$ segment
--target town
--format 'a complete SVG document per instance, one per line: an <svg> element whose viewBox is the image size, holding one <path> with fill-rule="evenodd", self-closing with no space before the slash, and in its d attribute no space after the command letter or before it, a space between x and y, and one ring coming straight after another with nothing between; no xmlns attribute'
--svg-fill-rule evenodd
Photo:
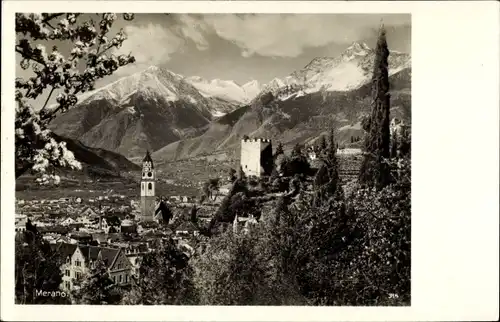
<svg viewBox="0 0 500 322"><path fill-rule="evenodd" d="M154 250L154 242L159 239L170 238L175 241L187 256L192 256L203 244L199 231L213 219L213 215L229 192L231 185L231 178L222 178L223 185L218 184L216 194L211 190L209 198L204 198L200 206L200 196L155 196L155 185L157 180L154 163L148 151L142 163L142 174L140 188L140 200L128 198L124 195L114 194L110 191L104 191L102 195L94 198L70 197L48 200L16 200L15 230L19 236L26 231L26 225L33 225L43 238L67 259L61 268L64 275L61 287L62 291L70 291L73 286L73 281L82 277L91 262L97 260L101 253L109 257L109 274L119 285L127 285L132 275L137 276L142 255ZM241 168L248 177L259 178L269 176L271 169L261 162L266 153L272 158L272 142L266 139L243 139L241 146ZM256 218L236 216L232 225L234 230L239 226L248 227ZM313 168L318 159L314 147L305 148L309 160ZM357 149L339 149L336 153L357 156L361 152ZM283 195L282 191L270 195L267 205L272 206L272 201ZM342 172L344 178L349 179L355 171L351 168ZM352 159L344 164L352 166ZM122 258L128 259L120 261L121 265L115 264Z"/></svg>

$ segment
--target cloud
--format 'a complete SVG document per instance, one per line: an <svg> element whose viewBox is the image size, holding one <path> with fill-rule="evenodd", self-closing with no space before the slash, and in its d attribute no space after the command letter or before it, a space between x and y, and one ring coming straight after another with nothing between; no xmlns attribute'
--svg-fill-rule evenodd
<svg viewBox="0 0 500 322"><path fill-rule="evenodd" d="M149 23L149 24L142 26L129 25L124 28L127 38L124 42L121 48L116 51L115 54L125 54L132 53L136 60L134 64L129 65L124 68L120 68L117 72L121 74L142 70L152 65L158 65L170 60L172 54L182 50L185 45L185 40L173 32L168 28L162 25Z"/></svg>
<svg viewBox="0 0 500 322"><path fill-rule="evenodd" d="M405 15L335 14L256 14L242 15L210 14L204 16L198 21L198 25L203 26L204 30L210 29L220 37L232 42L240 47L242 56L247 57L257 54L262 56L283 57L297 57L307 48L324 46L332 43L347 44L364 38L372 30L378 27L382 18L386 26L401 26L410 24L410 15Z"/></svg>
<svg viewBox="0 0 500 322"><path fill-rule="evenodd" d="M179 15L179 25L176 26L175 31L182 36L187 39L189 39L195 43L197 50L205 50L209 48L209 44L205 38L205 34L207 30L207 24L200 20L188 15Z"/></svg>

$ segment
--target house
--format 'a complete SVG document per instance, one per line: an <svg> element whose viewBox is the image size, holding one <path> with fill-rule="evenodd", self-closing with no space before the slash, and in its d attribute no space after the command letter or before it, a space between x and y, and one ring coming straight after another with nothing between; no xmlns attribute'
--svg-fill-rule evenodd
<svg viewBox="0 0 500 322"><path fill-rule="evenodd" d="M228 194L232 186L232 183L228 184L227 184L220 187L219 190L220 193L225 196L226 195Z"/></svg>
<svg viewBox="0 0 500 322"><path fill-rule="evenodd" d="M111 227L113 227L108 223L108 219L100 215L98 225L98 229L102 230L107 233L109 232Z"/></svg>
<svg viewBox="0 0 500 322"><path fill-rule="evenodd" d="M137 228L135 224L135 223L128 219L126 219L121 222L120 231L122 233L135 233L137 232Z"/></svg>
<svg viewBox="0 0 500 322"><path fill-rule="evenodd" d="M71 224L75 224L76 222L73 218L69 217L60 222L61 225L65 226L69 226Z"/></svg>
<svg viewBox="0 0 500 322"><path fill-rule="evenodd" d="M242 227L242 231L244 234L248 233L252 228L253 227L258 224L258 221L254 218L253 214L248 217L240 217L236 215L234 220L233 223L233 230L234 234L239 232Z"/></svg>
<svg viewBox="0 0 500 322"><path fill-rule="evenodd" d="M82 232L78 232L78 231L76 232L72 232L70 235L71 239L73 239L79 244L87 244L92 242L93 240L92 235L88 233Z"/></svg>
<svg viewBox="0 0 500 322"><path fill-rule="evenodd" d="M130 279L132 267L124 252L118 248L114 248L80 245L76 245L60 243L53 246L64 258L64 263L61 267L63 274L63 281L61 287L64 290L71 290L76 280L85 276L95 265L98 260L102 260L106 266L111 279L117 284L122 285L126 285L130 283Z"/></svg>
<svg viewBox="0 0 500 322"><path fill-rule="evenodd" d="M127 257L131 264L132 269L131 272L133 275L138 276L141 261L144 255L148 253L150 251L147 245L143 243L139 243L141 244L136 244L130 245L124 250Z"/></svg>
<svg viewBox="0 0 500 322"><path fill-rule="evenodd" d="M27 220L27 216L26 215L22 215L16 214L15 217L15 230L16 232L20 232L25 231L26 227Z"/></svg>
<svg viewBox="0 0 500 322"><path fill-rule="evenodd" d="M193 222L189 221L187 221L178 226L176 230L176 235L186 236L191 235L197 236L199 233L199 229Z"/></svg>
<svg viewBox="0 0 500 322"><path fill-rule="evenodd" d="M76 219L76 223L81 224L84 226L88 226L92 224L91 218L85 215L81 215L83 216L80 216Z"/></svg>
<svg viewBox="0 0 500 322"><path fill-rule="evenodd" d="M76 275L72 271L72 264L71 260L74 253L78 246L76 244L64 243L58 243L54 244L51 244L52 249L54 250L61 256L63 263L61 266L61 270L63 274L62 278L62 282L60 287L64 290L71 290L72 286L72 278Z"/></svg>
<svg viewBox="0 0 500 322"><path fill-rule="evenodd" d="M50 233L62 235L66 235L70 231L69 227L65 226L57 225L45 225L47 226L37 227L37 229L38 231L43 234L48 234Z"/></svg>
<svg viewBox="0 0 500 322"><path fill-rule="evenodd" d="M98 215L91 207L87 207L81 214L81 216L85 216L90 218L94 218L98 217Z"/></svg>

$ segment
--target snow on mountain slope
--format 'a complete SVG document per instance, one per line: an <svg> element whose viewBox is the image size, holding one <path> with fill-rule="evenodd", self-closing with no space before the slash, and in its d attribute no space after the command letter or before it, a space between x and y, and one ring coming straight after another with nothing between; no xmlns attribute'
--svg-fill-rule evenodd
<svg viewBox="0 0 500 322"><path fill-rule="evenodd" d="M203 96L209 98L214 97L232 102L235 102L239 104L244 104L250 102L260 91L260 84L256 81L251 81L242 86L231 80L222 80L218 79L208 80L198 76L186 77L185 80L198 89Z"/></svg>
<svg viewBox="0 0 500 322"><path fill-rule="evenodd" d="M292 97L301 96L307 93L312 93L322 91L338 91L342 92L356 89L370 81L373 68L375 54L374 50L370 48L364 43L354 42L339 56L334 58L330 57L319 57L314 59L307 65L303 68L282 79L276 78L264 86L259 96L264 94L270 92L281 100L288 99ZM406 68L411 68L411 57L409 54L392 51L389 56L389 75L395 74Z"/></svg>
<svg viewBox="0 0 500 322"><path fill-rule="evenodd" d="M243 85L242 87L246 94L248 101L250 101L257 96L260 92L262 88L259 82L255 80L252 80Z"/></svg>
<svg viewBox="0 0 500 322"><path fill-rule="evenodd" d="M167 102L186 102L196 106L203 115L208 118L218 117L235 109L241 102L230 98L231 88L230 81L212 82L219 87L221 95L215 97L208 95L203 91L191 84L190 79L165 69L154 66L151 66L145 70L119 79L105 86L83 94L78 97L79 104L83 103L87 104L91 101L96 101L105 100L109 102L114 106L122 106L131 104L130 100L134 95L139 94L144 97L156 100L161 98ZM240 96L246 97L244 91L235 83L233 87L241 92ZM229 94L223 97L226 90Z"/></svg>

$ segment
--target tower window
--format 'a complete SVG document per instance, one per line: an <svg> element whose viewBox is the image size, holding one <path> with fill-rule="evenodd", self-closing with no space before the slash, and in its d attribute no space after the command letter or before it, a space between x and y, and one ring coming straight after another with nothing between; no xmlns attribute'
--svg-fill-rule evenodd
<svg viewBox="0 0 500 322"><path fill-rule="evenodd" d="M148 185L148 189L151 190L152 188L152 183L149 183Z"/></svg>
<svg viewBox="0 0 500 322"><path fill-rule="evenodd" d="M152 172L148 172L148 177L152 177Z"/></svg>

